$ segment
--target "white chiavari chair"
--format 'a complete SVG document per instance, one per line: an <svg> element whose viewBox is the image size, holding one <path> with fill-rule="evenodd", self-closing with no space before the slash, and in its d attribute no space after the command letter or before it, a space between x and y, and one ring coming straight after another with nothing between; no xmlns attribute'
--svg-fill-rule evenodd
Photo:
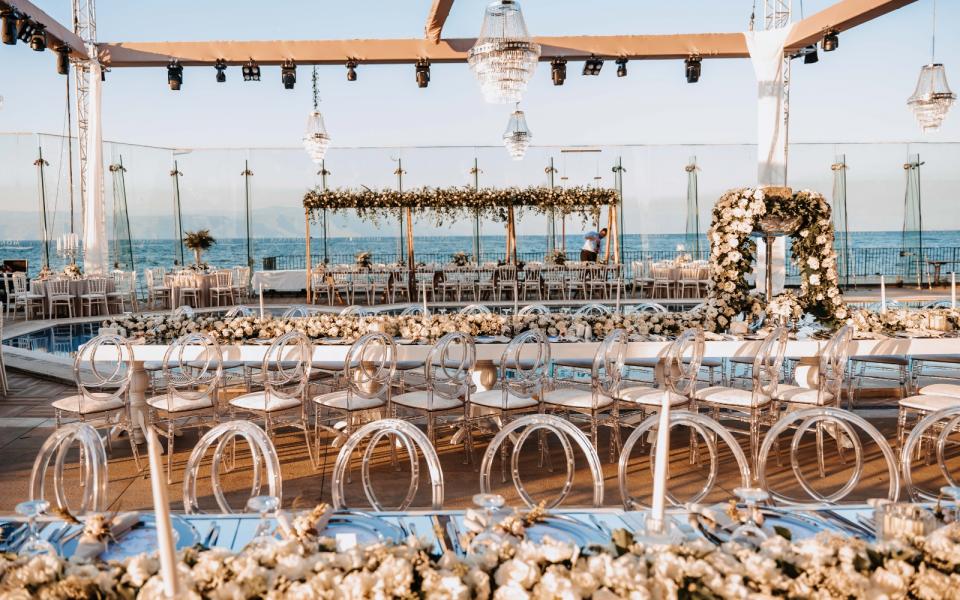
<svg viewBox="0 0 960 600"><path fill-rule="evenodd" d="M608 299L613 299L618 297L622 298L625 294L626 289L623 270L623 266L619 264L606 265L605 273L607 289L606 294Z"/></svg>
<svg viewBox="0 0 960 600"><path fill-rule="evenodd" d="M231 305L236 304L238 300L235 291L236 287L233 281L233 272L230 270L220 270L213 273L213 282L209 289L211 303L215 306L221 306L221 302L225 301L227 305Z"/></svg>
<svg viewBox="0 0 960 600"><path fill-rule="evenodd" d="M590 265L586 263L567 263L565 271L566 278L565 282L567 293L567 299L573 299L575 294L579 294L580 299L587 299L586 280Z"/></svg>
<svg viewBox="0 0 960 600"><path fill-rule="evenodd" d="M321 270L321 271L311 273L311 281L312 303L319 304L322 296L326 296L327 303L332 305L333 295L327 273Z"/></svg>
<svg viewBox="0 0 960 600"><path fill-rule="evenodd" d="M65 418L75 419L99 429L126 431L136 466L140 471L139 455L133 434L141 425L135 422L130 408L129 389L133 374L133 351L128 341L116 335L102 334L80 346L74 358L73 373L78 393L53 401L56 429L61 426ZM107 444L111 447L111 436L107 435Z"/></svg>
<svg viewBox="0 0 960 600"><path fill-rule="evenodd" d="M232 275L232 281L233 291L238 303L250 299L250 282L251 268L248 266L236 266L231 269Z"/></svg>
<svg viewBox="0 0 960 600"><path fill-rule="evenodd" d="M165 269L161 268L149 268L144 270L148 296L148 303L152 309L165 308L172 305L173 301L170 287L166 285L165 276Z"/></svg>
<svg viewBox="0 0 960 600"><path fill-rule="evenodd" d="M675 283L673 275L673 268L669 266L658 264L654 264L651 268L652 285L651 290L651 298L671 298L675 289Z"/></svg>
<svg viewBox="0 0 960 600"><path fill-rule="evenodd" d="M414 275L416 287L414 297L418 298L419 302L423 303L428 301L432 298L435 300L436 291L435 286L435 280L436 274L435 269L431 266L423 265L417 267Z"/></svg>
<svg viewBox="0 0 960 600"><path fill-rule="evenodd" d="M391 268L389 272L389 285L391 298L391 302L398 302L402 299L404 301L409 302L411 298L409 285L410 283L410 275L408 270L402 265Z"/></svg>
<svg viewBox="0 0 960 600"><path fill-rule="evenodd" d="M637 260L631 262L631 276L630 281L632 294L636 296L638 288L640 297L643 297L648 287L652 286L652 279L647 274L645 261Z"/></svg>
<svg viewBox="0 0 960 600"><path fill-rule="evenodd" d="M541 278L542 265L539 263L529 263L524 267L523 274L523 279L521 285L521 291L523 300L527 300L530 292L534 293L537 300L543 300L543 288Z"/></svg>
<svg viewBox="0 0 960 600"><path fill-rule="evenodd" d="M479 303L484 297L485 293L491 302L496 295L495 276L495 267L488 265L482 265L477 268L477 276L476 299Z"/></svg>
<svg viewBox="0 0 960 600"><path fill-rule="evenodd" d="M377 300L377 295L382 294L384 303L393 303L393 298L391 293L390 280L390 272L385 270L374 271L369 274L368 301L368 305L374 305Z"/></svg>
<svg viewBox="0 0 960 600"><path fill-rule="evenodd" d="M138 303L136 281L136 271L113 271L114 291L108 293L107 296L109 305L116 306L118 314L125 312L128 303L132 312L138 311Z"/></svg>
<svg viewBox="0 0 960 600"><path fill-rule="evenodd" d="M223 376L223 356L219 345L211 334L195 332L187 334L174 341L165 351L162 364L162 374L165 392L147 399L149 424L167 441L167 482L171 483L171 478L175 439L180 432L189 428L203 428L215 426L219 419L219 391Z"/></svg>
<svg viewBox="0 0 960 600"><path fill-rule="evenodd" d="M607 272L606 265L600 264L589 264L585 269L583 282L585 297L593 300L595 296L602 300L607 298L608 287L607 282Z"/></svg>
<svg viewBox="0 0 960 600"><path fill-rule="evenodd" d="M57 314L57 308L66 308L68 317L73 319L74 313L73 309L74 301L74 297L71 288L71 281L68 279L52 279L47 281L45 285L48 304L48 314L50 318L56 318Z"/></svg>
<svg viewBox="0 0 960 600"><path fill-rule="evenodd" d="M700 280L699 276L700 268L695 266L681 266L678 270L679 275L677 283L678 295L681 299L687 297L694 298L699 297L700 291Z"/></svg>
<svg viewBox="0 0 960 600"><path fill-rule="evenodd" d="M552 266L542 270L543 286L545 296L547 300L551 299L554 292L559 290L561 299L567 300L568 292L566 283L567 279L566 269L562 266Z"/></svg>
<svg viewBox="0 0 960 600"><path fill-rule="evenodd" d="M351 275L353 284L353 302L360 302L357 296L364 296L368 305L372 304L373 275L372 271L365 270L355 272Z"/></svg>
<svg viewBox="0 0 960 600"><path fill-rule="evenodd" d="M3 354L3 346L2 342L3 336L3 319L0 317L0 395L5 397L9 394L7 376ZM0 303L0 314L3 314L3 303Z"/></svg>
<svg viewBox="0 0 960 600"><path fill-rule="evenodd" d="M85 280L86 291L80 294L80 299L81 315L92 316L94 307L96 307L99 315L109 313L107 298L107 279L100 277L90 277Z"/></svg>
<svg viewBox="0 0 960 600"><path fill-rule="evenodd" d="M45 296L30 289L27 277L25 273L15 273L12 278L13 286L14 313L22 307L26 320L30 320L32 312L38 307L42 318L45 312L44 302Z"/></svg>
<svg viewBox="0 0 960 600"><path fill-rule="evenodd" d="M174 286L176 289L177 303L181 305L188 305L194 308L201 307L201 295L202 289L199 279L200 275L185 269L174 276Z"/></svg>
<svg viewBox="0 0 960 600"><path fill-rule="evenodd" d="M352 305L354 301L354 290L352 278L352 274L346 271L340 270L336 270L331 273L332 279L332 283L331 288L333 296L331 298L331 305L333 304L336 297L340 296L345 304Z"/></svg>

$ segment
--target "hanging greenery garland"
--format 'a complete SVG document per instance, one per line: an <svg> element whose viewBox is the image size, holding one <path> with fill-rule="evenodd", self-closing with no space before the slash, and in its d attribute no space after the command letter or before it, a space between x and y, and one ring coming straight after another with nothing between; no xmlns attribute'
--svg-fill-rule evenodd
<svg viewBox="0 0 960 600"><path fill-rule="evenodd" d="M366 188L358 190L346 189L323 190L316 187L305 194L303 204L314 220L324 210L354 213L362 219L375 222L381 217L396 218L398 209L409 208L417 212L427 212L433 215L438 225L464 217L480 217L502 222L507 220L508 207L519 209L530 209L541 214L558 213L566 215L577 214L585 221L593 219L600 207L619 202L616 189L585 187L560 188L538 187L483 188L459 187L440 188L424 187L401 192L389 189L375 190Z"/></svg>

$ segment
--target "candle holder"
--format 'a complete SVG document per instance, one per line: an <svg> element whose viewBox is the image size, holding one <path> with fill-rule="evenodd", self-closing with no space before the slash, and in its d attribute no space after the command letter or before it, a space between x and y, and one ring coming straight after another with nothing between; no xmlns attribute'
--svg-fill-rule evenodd
<svg viewBox="0 0 960 600"><path fill-rule="evenodd" d="M734 489L734 493L738 496L745 506L746 516L742 523L732 532L730 541L749 546L759 547L769 536L761 529L762 517L759 511L758 505L770 498L766 490L759 488L739 487Z"/></svg>
<svg viewBox="0 0 960 600"><path fill-rule="evenodd" d="M915 504L888 502L873 502L876 535L879 542L889 542L910 539L927 535L937 528L937 521L933 512L926 508Z"/></svg>
<svg viewBox="0 0 960 600"><path fill-rule="evenodd" d="M668 516L661 520L655 517L652 511L638 513L641 523L639 528L634 533L634 540L645 546L666 546L679 544L684 541L685 536L673 519Z"/></svg>
<svg viewBox="0 0 960 600"><path fill-rule="evenodd" d="M76 264L77 259L81 253L81 246L79 236L75 233L65 233L58 237L56 243L56 253L58 257L69 260L70 264Z"/></svg>

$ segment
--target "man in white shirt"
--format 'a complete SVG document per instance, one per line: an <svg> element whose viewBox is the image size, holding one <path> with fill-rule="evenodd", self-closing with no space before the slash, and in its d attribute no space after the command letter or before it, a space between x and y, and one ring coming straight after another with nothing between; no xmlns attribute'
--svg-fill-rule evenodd
<svg viewBox="0 0 960 600"><path fill-rule="evenodd" d="M583 262L593 262L597 260L600 246L601 240L605 238L607 234L607 228L602 228L600 232L592 231L587 232L584 237L584 243L581 250L580 259Z"/></svg>

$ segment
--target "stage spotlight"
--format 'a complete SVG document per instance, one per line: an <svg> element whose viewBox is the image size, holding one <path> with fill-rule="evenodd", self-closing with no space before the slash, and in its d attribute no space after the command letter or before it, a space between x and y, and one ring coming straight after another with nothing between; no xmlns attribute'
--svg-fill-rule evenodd
<svg viewBox="0 0 960 600"><path fill-rule="evenodd" d="M430 80L430 62L425 59L419 59L415 65L416 73L416 80L419 88L427 88Z"/></svg>
<svg viewBox="0 0 960 600"><path fill-rule="evenodd" d="M56 50L56 62L58 75L68 75L70 63L69 58L70 51L69 47L65 45L61 45Z"/></svg>
<svg viewBox="0 0 960 600"><path fill-rule="evenodd" d="M838 32L835 30L829 30L824 36L821 43L821 48L826 52L832 52L838 48L839 44Z"/></svg>
<svg viewBox="0 0 960 600"><path fill-rule="evenodd" d="M45 31L45 25L37 23L35 24L29 40L29 45L34 51L41 52L45 51L47 47L47 43Z"/></svg>
<svg viewBox="0 0 960 600"><path fill-rule="evenodd" d="M17 18L17 36L19 40L29 44L34 28L33 23L27 15L20 13Z"/></svg>
<svg viewBox="0 0 960 600"><path fill-rule="evenodd" d="M356 68L358 65L357 61L351 60L346 61L347 75L347 80L352 82L357 80Z"/></svg>
<svg viewBox="0 0 960 600"><path fill-rule="evenodd" d="M178 91L181 89L183 78L183 68L179 61L175 59L172 59L167 68L168 74L168 83L171 90Z"/></svg>
<svg viewBox="0 0 960 600"><path fill-rule="evenodd" d="M260 66L251 58L242 68L242 73L244 81L260 81Z"/></svg>
<svg viewBox="0 0 960 600"><path fill-rule="evenodd" d="M294 61L288 58L281 66L281 80L285 89L294 89L296 81L296 66Z"/></svg>
<svg viewBox="0 0 960 600"><path fill-rule="evenodd" d="M685 75L688 83L697 83L701 74L701 58L698 56L691 56L685 60Z"/></svg>
<svg viewBox="0 0 960 600"><path fill-rule="evenodd" d="M582 73L585 76L597 76L599 75L603 65L603 59L595 56L594 54L585 61Z"/></svg>
<svg viewBox="0 0 960 600"><path fill-rule="evenodd" d="M816 44L811 44L804 49L804 64L813 64L818 62L818 53Z"/></svg>
<svg viewBox="0 0 960 600"><path fill-rule="evenodd" d="M563 85L564 81L565 81L567 72L566 67L567 60L564 58L556 58L551 61L551 77L554 85L557 86Z"/></svg>
<svg viewBox="0 0 960 600"><path fill-rule="evenodd" d="M15 11L11 9L4 9L0 11L0 40L3 44L10 45L15 45L17 41L17 15Z"/></svg>
<svg viewBox="0 0 960 600"><path fill-rule="evenodd" d="M616 64L618 65L617 72L617 77L625 77L627 74L627 64L628 60L624 58L616 59Z"/></svg>
<svg viewBox="0 0 960 600"><path fill-rule="evenodd" d="M224 59L217 59L215 64L216 76L216 83L224 83L226 80L225 70L228 68Z"/></svg>

